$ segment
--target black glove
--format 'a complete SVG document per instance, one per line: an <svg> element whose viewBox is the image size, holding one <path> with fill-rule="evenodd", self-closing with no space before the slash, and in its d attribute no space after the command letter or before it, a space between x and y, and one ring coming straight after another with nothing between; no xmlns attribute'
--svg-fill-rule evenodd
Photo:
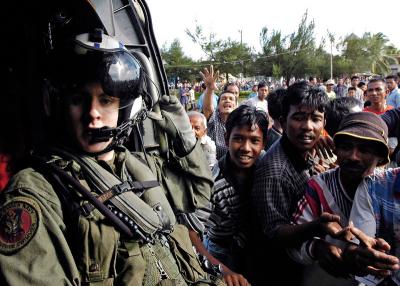
<svg viewBox="0 0 400 286"><path fill-rule="evenodd" d="M149 114L149 117L155 120L159 127L162 129L170 136L174 143L174 147L175 151L178 156L183 157L188 154L192 151L196 143L196 138L192 129L189 118L186 112L181 104L178 99L174 96L163 95L159 101L159 105L161 110L162 118L158 116L154 116L153 114Z"/></svg>

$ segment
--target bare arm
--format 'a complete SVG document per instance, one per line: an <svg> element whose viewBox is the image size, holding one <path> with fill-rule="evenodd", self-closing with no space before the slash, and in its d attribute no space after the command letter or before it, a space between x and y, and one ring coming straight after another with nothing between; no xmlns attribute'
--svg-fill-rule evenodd
<svg viewBox="0 0 400 286"><path fill-rule="evenodd" d="M212 64L209 71L207 68L203 68L203 72L199 72L206 86L206 88L204 92L203 105L203 112L205 116L208 120L213 113L216 107L214 106L213 105L213 94L214 90L217 90L216 81L219 75L219 71L217 71L214 75L214 70Z"/></svg>
<svg viewBox="0 0 400 286"><path fill-rule="evenodd" d="M304 242L316 236L324 236L328 234L334 237L338 235L342 235L342 228L340 224L340 218L339 216L327 213L322 213L320 217L312 221L296 225L289 224L283 225L285 224L280 225L275 231L274 240L278 243L287 247L292 247L300 245Z"/></svg>
<svg viewBox="0 0 400 286"><path fill-rule="evenodd" d="M195 231L191 230L189 230L189 235L193 245L194 245L197 251L202 255L206 257L211 264L216 265L220 264L222 267L223 275L225 283L229 286L250 286L250 285L246 279L240 274L234 272L209 253L203 244L198 235Z"/></svg>

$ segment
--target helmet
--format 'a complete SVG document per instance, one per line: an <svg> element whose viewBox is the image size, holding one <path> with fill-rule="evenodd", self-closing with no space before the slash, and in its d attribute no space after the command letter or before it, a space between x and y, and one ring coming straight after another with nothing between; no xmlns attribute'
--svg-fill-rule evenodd
<svg viewBox="0 0 400 286"><path fill-rule="evenodd" d="M99 154L107 152L116 146L122 144L128 137L133 125L144 118L146 109L142 100L143 72L139 61L119 42L110 36L104 34L100 28L91 33L83 33L69 39L49 53L48 58L44 83L44 93L45 111L48 116L54 116L54 112L61 114L58 111L65 102L68 94L85 83L92 81L99 82L106 94L120 99L117 128L106 126L92 130L91 138L95 142L105 142L112 138L111 144Z"/></svg>

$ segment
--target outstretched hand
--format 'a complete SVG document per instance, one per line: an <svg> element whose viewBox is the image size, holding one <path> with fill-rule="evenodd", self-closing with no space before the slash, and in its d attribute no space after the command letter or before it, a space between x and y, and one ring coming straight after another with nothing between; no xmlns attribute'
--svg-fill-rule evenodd
<svg viewBox="0 0 400 286"><path fill-rule="evenodd" d="M208 88L212 90L217 90L216 82L219 76L219 71L216 71L214 74L214 70L213 65L210 65L210 69L209 70L206 68L203 69L203 72L200 72L200 75L206 86Z"/></svg>
<svg viewBox="0 0 400 286"><path fill-rule="evenodd" d="M354 236L351 232L349 228L350 227L342 227L341 223L340 222L340 216L325 212L323 213L322 213L318 220L320 225L321 230L324 234L329 235L334 238L339 239L346 241L350 241L352 240Z"/></svg>
<svg viewBox="0 0 400 286"><path fill-rule="evenodd" d="M391 271L399 270L399 260L397 257L387 254L390 249L390 245L384 240L380 238L377 239L370 237L357 228L351 226L350 229L351 233L360 241L360 245L350 244L344 251L344 257L352 273L360 276L364 276L370 274L380 277L383 277L391 275Z"/></svg>

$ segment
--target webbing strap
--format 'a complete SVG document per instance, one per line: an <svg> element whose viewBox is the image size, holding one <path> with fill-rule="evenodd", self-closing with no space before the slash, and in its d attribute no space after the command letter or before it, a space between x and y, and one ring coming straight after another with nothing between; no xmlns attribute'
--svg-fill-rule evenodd
<svg viewBox="0 0 400 286"><path fill-rule="evenodd" d="M33 156L33 160L42 167L42 169L46 172L55 174L59 177L61 181L65 182L70 185L77 191L94 206L100 211L100 213L110 220L120 231L129 237L134 237L134 233L113 213L88 190L83 186L74 178L62 169L53 163L47 162L43 159L39 157ZM57 191L57 188L54 189Z"/></svg>
<svg viewBox="0 0 400 286"><path fill-rule="evenodd" d="M107 201L115 196L123 193L129 191L136 191L141 190L141 193L134 192L140 197L142 195L145 190L151 188L160 186L159 182L154 180L152 181L142 181L144 182L136 181L126 181L120 184L114 186L108 191L96 197L99 201L103 203ZM88 203L87 203L82 206L82 208L85 214L89 214L94 208L94 206Z"/></svg>

